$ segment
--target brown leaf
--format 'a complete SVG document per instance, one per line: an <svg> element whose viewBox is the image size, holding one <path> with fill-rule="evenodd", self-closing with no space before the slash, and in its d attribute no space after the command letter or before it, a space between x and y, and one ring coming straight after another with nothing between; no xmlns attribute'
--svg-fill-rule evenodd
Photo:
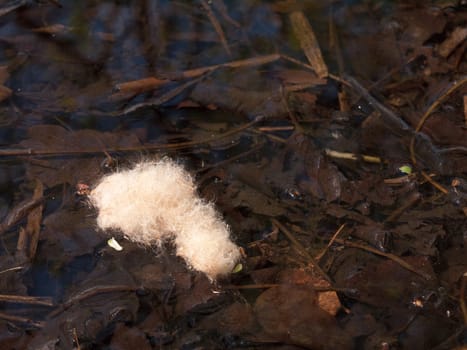
<svg viewBox="0 0 467 350"><path fill-rule="evenodd" d="M313 349L347 349L350 345L350 340L346 333L339 328L335 319L316 305L317 295L313 289L309 287L284 284L276 288L272 288L264 292L258 297L254 308L258 321L266 333L278 341L286 343Z"/></svg>
<svg viewBox="0 0 467 350"><path fill-rule="evenodd" d="M313 274L302 269L286 269L281 272L279 278L282 283L293 285L303 285L312 288L329 288L331 287L330 283L318 275ZM335 291L322 291L324 292L317 291L318 298L317 301L317 305L332 316L336 315L338 310L341 308L341 304Z"/></svg>
<svg viewBox="0 0 467 350"><path fill-rule="evenodd" d="M313 30L308 20L302 11L296 11L289 14L292 25L293 30L298 39L303 50L310 64L316 72L319 77L323 78L328 76L328 70L325 62L322 56L320 47Z"/></svg>

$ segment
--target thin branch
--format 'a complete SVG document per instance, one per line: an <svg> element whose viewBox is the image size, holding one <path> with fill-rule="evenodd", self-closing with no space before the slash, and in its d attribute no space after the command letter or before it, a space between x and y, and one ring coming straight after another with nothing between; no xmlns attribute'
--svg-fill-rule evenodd
<svg viewBox="0 0 467 350"><path fill-rule="evenodd" d="M205 0L200 0L201 4L203 8L206 12L206 14L214 28L225 50L230 57L232 55L229 47L223 30L220 23L219 22L215 15L210 6Z"/></svg>
<svg viewBox="0 0 467 350"><path fill-rule="evenodd" d="M137 152L153 150L175 150L188 148L206 144L226 138L249 128L263 119L264 117L260 116L251 121L224 133L212 136L203 140L190 141L177 143L159 144L153 144L135 147L106 148L107 153L118 152ZM4 149L0 151L0 157L11 156L30 156L51 157L74 156L94 154L99 154L103 152L102 149L74 150L44 150L36 151L32 149ZM0 234L2 231L2 227L0 224Z"/></svg>
<svg viewBox="0 0 467 350"><path fill-rule="evenodd" d="M52 312L49 316L54 317L74 305L80 303L84 300L92 297L97 295L110 293L121 292L133 292L139 289L139 287L132 286L128 285L108 285L106 286L97 286L86 289L78 293L71 297L57 309Z"/></svg>
<svg viewBox="0 0 467 350"><path fill-rule="evenodd" d="M334 234L333 236L326 247L325 248L316 258L317 261L320 261L321 259L336 240L338 235L340 234L345 227L345 224L342 224L337 230Z"/></svg>
<svg viewBox="0 0 467 350"><path fill-rule="evenodd" d="M7 302L14 303L27 304L34 305L47 306L51 307L54 306L53 299L50 297L34 297L28 296L14 295L10 295L0 294L0 302Z"/></svg>
<svg viewBox="0 0 467 350"><path fill-rule="evenodd" d="M393 254L387 253L380 251L375 248L366 245L348 241L340 239L336 239L335 242L341 244L345 246L361 249L372 253L376 255L382 256L391 260L395 262L405 269L410 271L422 277L427 280L433 280L431 275L417 269L399 257Z"/></svg>
<svg viewBox="0 0 467 350"><path fill-rule="evenodd" d="M43 328L44 326L44 322L38 322L25 317L18 316L6 314L7 313L0 312L0 319L6 320L7 321L19 323L28 324L37 328Z"/></svg>
<svg viewBox="0 0 467 350"><path fill-rule="evenodd" d="M308 252L303 246L294 236L288 229L277 220L273 218L271 219L272 223L278 227L286 236L291 242L293 247L301 254L306 257L311 264L318 273L328 282L332 283L331 278L324 272L316 261Z"/></svg>
<svg viewBox="0 0 467 350"><path fill-rule="evenodd" d="M467 76L463 76L459 81L455 81L450 88L435 101L430 106L426 111L420 120L415 130L416 133L420 132L424 125L426 121L430 116L451 94L462 86L467 82ZM412 162L414 165L417 163L415 151L415 138L416 134L414 134L411 139L410 144L410 154Z"/></svg>

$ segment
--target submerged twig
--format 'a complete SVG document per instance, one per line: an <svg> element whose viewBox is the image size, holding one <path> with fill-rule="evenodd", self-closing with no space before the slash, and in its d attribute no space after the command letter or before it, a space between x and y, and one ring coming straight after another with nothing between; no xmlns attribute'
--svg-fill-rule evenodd
<svg viewBox="0 0 467 350"><path fill-rule="evenodd" d="M273 218L271 219L272 223L278 227L287 237L291 242L293 247L300 253L305 256L314 268L321 276L323 278L328 282L332 283L331 278L324 272L316 261L308 252L303 246L294 236L288 229L277 220Z"/></svg>
<svg viewBox="0 0 467 350"><path fill-rule="evenodd" d="M47 306L51 307L54 306L53 299L50 297L34 297L30 296L14 295L10 295L0 294L0 302L6 302L24 304L36 305L43 306Z"/></svg>
<svg viewBox="0 0 467 350"><path fill-rule="evenodd" d="M417 269L399 257L393 254L383 252L377 249L364 244L360 244L356 242L352 242L345 240L340 239L336 239L335 242L341 244L345 246L361 249L372 253L376 255L379 255L389 259L395 262L405 269L410 271L422 277L427 280L431 280L432 276L424 272Z"/></svg>
<svg viewBox="0 0 467 350"><path fill-rule="evenodd" d="M281 56L278 54L267 55L254 57L241 60L232 61L224 63L203 67L187 70L182 72L180 78L192 78L197 77L211 71L215 70L219 68L237 68L248 67L266 64L279 60Z"/></svg>
<svg viewBox="0 0 467 350"><path fill-rule="evenodd" d="M6 273L14 271L18 271L24 269L24 266L15 266L17 267L13 267L0 271L0 274Z"/></svg>
<svg viewBox="0 0 467 350"><path fill-rule="evenodd" d="M128 285L110 285L105 286L97 286L86 289L78 293L71 297L57 309L50 313L49 317L54 317L66 310L72 306L81 302L84 300L97 295L118 292L133 292L139 289L139 287L132 286Z"/></svg>
<svg viewBox="0 0 467 350"><path fill-rule="evenodd" d="M413 129L404 121L400 118L391 110L385 106L381 103L368 92L357 80L350 76L345 76L345 78L350 84L365 100L371 104L374 109L381 113L383 120L387 125L393 129L402 131L407 132L414 133Z"/></svg>
<svg viewBox="0 0 467 350"><path fill-rule="evenodd" d="M200 0L201 4L203 8L206 12L206 14L214 28L225 50L230 57L232 55L229 47L223 30L219 22L211 8L209 4L204 0Z"/></svg>
<svg viewBox="0 0 467 350"><path fill-rule="evenodd" d="M416 133L420 132L424 125L426 121L430 116L452 93L458 89L467 82L467 76L463 76L459 81L455 81L449 89L445 92L437 99L432 103L421 118L415 130ZM414 134L411 139L410 144L410 154L412 162L414 165L417 163L415 151L415 139L416 134Z"/></svg>
<svg viewBox="0 0 467 350"><path fill-rule="evenodd" d="M281 284L271 284L265 283L263 284L258 284L236 285L228 285L221 287L224 289L236 290L249 289L263 289L276 288L281 286ZM312 286L313 290L317 292L330 292L334 291L335 292L348 293L355 294L356 290L352 288L346 288L332 287Z"/></svg>
<svg viewBox="0 0 467 350"><path fill-rule="evenodd" d="M175 150L198 146L226 138L249 128L263 119L262 115L257 117L257 118L236 128L230 130L224 133L212 136L203 140L191 141L177 143L159 144L146 145L138 147L131 147L109 148L105 149L108 153L115 152L137 152L153 150ZM0 149L0 156L29 156L52 157L73 156L95 154L99 154L103 152L102 149L74 150L46 150L36 151L32 149ZM0 226L0 235L2 232L2 223ZM39 203L34 204L38 205Z"/></svg>
<svg viewBox="0 0 467 350"><path fill-rule="evenodd" d="M445 194L448 194L449 191L440 184L434 180L433 180L431 176L428 175L425 171L421 171L421 175L431 184L440 191Z"/></svg>
<svg viewBox="0 0 467 350"><path fill-rule="evenodd" d="M164 94L151 100L136 104L126 108L123 110L123 114L128 114L133 112L141 108L148 107L156 107L161 105L169 101L177 96L185 90L191 86L197 83L205 77L203 76L197 78L178 86Z"/></svg>
<svg viewBox="0 0 467 350"><path fill-rule="evenodd" d="M329 149L325 149L325 152L327 156L334 158L351 160L355 160L355 161L360 159L367 162L380 164L382 161L380 157L366 155L362 155L346 152L342 152Z"/></svg>
<svg viewBox="0 0 467 350"><path fill-rule="evenodd" d="M420 198L421 198L421 194L418 192L414 192L416 193L411 194L408 200L401 206L393 211L384 221L385 223L388 222L392 222L396 220L401 214L416 203L417 203Z"/></svg>
<svg viewBox="0 0 467 350"><path fill-rule="evenodd" d="M329 248L330 248L337 238L337 237L342 231L345 227L345 224L342 224L336 231L333 235L327 246L324 249L316 258L317 261L321 261L319 260L325 255Z"/></svg>
<svg viewBox="0 0 467 350"><path fill-rule="evenodd" d="M73 328L73 332L72 332L74 344L76 345L76 350L81 350L81 349L77 333L76 328Z"/></svg>
<svg viewBox="0 0 467 350"><path fill-rule="evenodd" d="M19 323L28 324L37 328L43 328L44 326L44 322L40 322L32 320L28 318L19 316L11 315L1 312L0 313L0 319L6 320L7 321Z"/></svg>

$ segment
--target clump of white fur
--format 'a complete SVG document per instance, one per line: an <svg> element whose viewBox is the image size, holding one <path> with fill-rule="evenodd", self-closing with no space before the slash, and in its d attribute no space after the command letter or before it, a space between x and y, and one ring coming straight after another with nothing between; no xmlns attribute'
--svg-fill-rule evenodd
<svg viewBox="0 0 467 350"><path fill-rule="evenodd" d="M131 169L104 176L90 193L90 201L98 211L97 224L102 229L119 229L129 240L146 245L159 244L166 239L172 239L175 243L177 255L181 256L193 269L204 272L210 279L230 273L241 256L239 249L231 240L229 228L219 215L211 203L206 202L198 196L193 178L179 165L168 159L164 159L157 162L146 161L137 164Z"/></svg>

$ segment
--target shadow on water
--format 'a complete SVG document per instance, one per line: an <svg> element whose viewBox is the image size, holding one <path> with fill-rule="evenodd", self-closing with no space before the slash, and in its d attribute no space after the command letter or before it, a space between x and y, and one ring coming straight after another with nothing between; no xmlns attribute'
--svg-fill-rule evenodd
<svg viewBox="0 0 467 350"><path fill-rule="evenodd" d="M0 12L0 223L0 348L7 349L249 348L254 349L459 349L466 344L465 259L467 201L466 60L465 2L459 1L332 1L310 2L278 1L29 1L19 0L2 4ZM194 175L200 196L214 203L230 227L234 241L242 248L243 257L234 274L213 282L175 256L172 241L146 247L127 241L118 230L105 233L98 229L95 212L86 196L101 176L126 168L143 159L159 159L165 155L175 159ZM124 248L117 252L106 243L114 235Z"/></svg>

